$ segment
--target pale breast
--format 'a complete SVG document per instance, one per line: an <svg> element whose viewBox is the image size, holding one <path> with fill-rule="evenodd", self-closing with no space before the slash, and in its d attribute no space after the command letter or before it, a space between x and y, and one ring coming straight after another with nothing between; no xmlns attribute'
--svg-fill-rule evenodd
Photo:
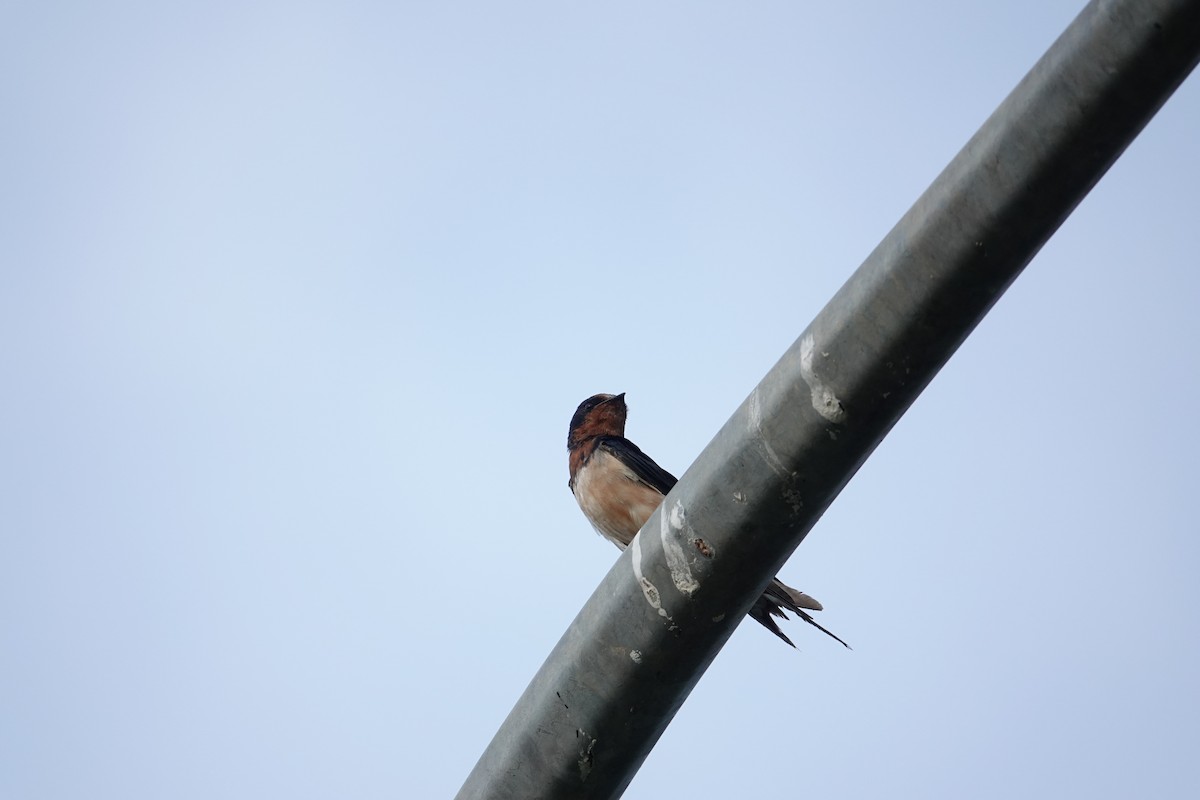
<svg viewBox="0 0 1200 800"><path fill-rule="evenodd" d="M600 534L621 548L625 548L664 498L660 493L638 480L636 474L614 456L602 449L597 449L589 460L576 474L573 489L581 510Z"/></svg>

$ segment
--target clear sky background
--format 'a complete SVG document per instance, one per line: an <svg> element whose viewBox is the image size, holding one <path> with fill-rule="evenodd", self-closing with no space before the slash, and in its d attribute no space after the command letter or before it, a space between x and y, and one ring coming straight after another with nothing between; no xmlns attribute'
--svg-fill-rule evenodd
<svg viewBox="0 0 1200 800"><path fill-rule="evenodd" d="M433 798L453 796L521 691L618 554L587 525L566 487L565 429L576 404L594 392L628 392L631 438L680 475L766 371L1081 8L1079 1L941 2L3 3L0 10L0 798ZM1195 508L1200 372L1200 84L1193 76L1080 206L841 495L780 575L826 603L822 621L853 644L852 652L793 622L797 653L752 623L737 630L632 783L626 797L1194 797L1200 795L1200 549Z"/></svg>

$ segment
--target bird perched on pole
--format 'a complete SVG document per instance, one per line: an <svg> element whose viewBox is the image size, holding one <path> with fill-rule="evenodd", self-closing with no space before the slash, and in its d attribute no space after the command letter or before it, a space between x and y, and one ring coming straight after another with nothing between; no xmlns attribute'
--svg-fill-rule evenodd
<svg viewBox="0 0 1200 800"><path fill-rule="evenodd" d="M567 443L569 453L570 487L582 511L598 532L624 550L678 480L661 467L624 436L628 408L622 395L597 394L582 402L572 418ZM808 612L822 610L821 604L811 597L786 585L776 577L749 611L750 616L788 644L794 646L772 617L787 619L786 611L790 611L848 648L843 640L816 622Z"/></svg>

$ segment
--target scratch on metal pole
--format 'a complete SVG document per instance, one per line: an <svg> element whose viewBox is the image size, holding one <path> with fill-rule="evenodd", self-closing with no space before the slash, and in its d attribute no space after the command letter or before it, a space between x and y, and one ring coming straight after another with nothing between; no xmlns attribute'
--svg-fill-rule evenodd
<svg viewBox="0 0 1200 800"><path fill-rule="evenodd" d="M682 593L690 597L700 588L700 584L694 577L688 564L686 552L682 542L689 527L686 519L686 515L682 502L676 500L670 512L661 514L660 536L662 540L665 558L675 587Z"/></svg>
<svg viewBox="0 0 1200 800"><path fill-rule="evenodd" d="M783 476L787 476L791 474L772 446L767 440L762 429L762 410L758 387L757 386L749 397L748 411L750 431L756 443L760 448L769 467L777 474Z"/></svg>
<svg viewBox="0 0 1200 800"><path fill-rule="evenodd" d="M660 616L665 618L673 624L673 620L662 606L660 593L653 583L642 574L642 556L639 536L634 537L630 545L632 564L634 575L648 602L657 612Z"/></svg>
<svg viewBox="0 0 1200 800"><path fill-rule="evenodd" d="M831 388L817 377L813 367L813 360L815 348L813 336L810 332L804 336L800 345L800 373L803 380L807 383L811 390L813 408L825 419L834 423L843 423L847 416L842 404Z"/></svg>
<svg viewBox="0 0 1200 800"><path fill-rule="evenodd" d="M591 772L594 760L593 751L598 741L582 729L576 729L576 739L582 738L585 742L579 753L578 765L581 782L586 782Z"/></svg>

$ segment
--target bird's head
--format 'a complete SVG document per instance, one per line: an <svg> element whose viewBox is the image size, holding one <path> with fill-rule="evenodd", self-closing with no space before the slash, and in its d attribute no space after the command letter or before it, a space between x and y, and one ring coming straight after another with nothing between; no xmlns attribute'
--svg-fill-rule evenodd
<svg viewBox="0 0 1200 800"><path fill-rule="evenodd" d="M604 435L623 436L627 413L624 393L615 395L609 394L598 394L588 398L580 404L572 418L567 443L568 448L571 449L591 438Z"/></svg>

